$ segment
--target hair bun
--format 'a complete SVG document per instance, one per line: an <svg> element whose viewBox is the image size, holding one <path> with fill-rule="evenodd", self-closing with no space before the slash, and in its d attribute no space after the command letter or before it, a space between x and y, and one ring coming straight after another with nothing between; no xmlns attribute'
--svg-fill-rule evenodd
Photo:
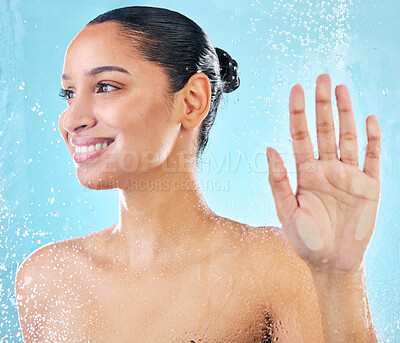
<svg viewBox="0 0 400 343"><path fill-rule="evenodd" d="M219 48L215 48L217 54L219 59L220 66L220 70L221 78L223 82L223 92L228 93L232 92L238 88L240 84L238 65L236 61L225 51Z"/></svg>

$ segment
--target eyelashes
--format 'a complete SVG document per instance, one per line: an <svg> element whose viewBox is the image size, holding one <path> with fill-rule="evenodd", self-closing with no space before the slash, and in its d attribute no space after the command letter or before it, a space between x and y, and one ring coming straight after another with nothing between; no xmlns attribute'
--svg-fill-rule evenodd
<svg viewBox="0 0 400 343"><path fill-rule="evenodd" d="M60 88L59 95L62 98L67 101L68 100L71 98L70 95L72 93L74 93L70 90L67 90L63 88Z"/></svg>
<svg viewBox="0 0 400 343"><path fill-rule="evenodd" d="M110 92L114 90L121 89L117 87L107 83L101 82L99 82L96 86L96 90L102 89L102 92L100 92L96 91L96 93ZM104 90L107 89L109 90Z"/></svg>
<svg viewBox="0 0 400 343"><path fill-rule="evenodd" d="M98 82L95 89L95 93L107 93L116 90L120 89L120 88L104 82ZM59 92L59 96L63 99L67 101L76 96L75 92L67 89L61 88Z"/></svg>

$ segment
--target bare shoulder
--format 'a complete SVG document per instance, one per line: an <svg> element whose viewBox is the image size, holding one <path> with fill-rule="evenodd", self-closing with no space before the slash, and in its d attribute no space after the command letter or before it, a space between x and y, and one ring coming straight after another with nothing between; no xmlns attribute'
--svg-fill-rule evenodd
<svg viewBox="0 0 400 343"><path fill-rule="evenodd" d="M23 262L19 268L16 275L15 284L17 293L25 292L35 284L39 283L39 280L42 279L41 284L46 284L47 280L54 279L56 273L58 269L54 268L62 253L67 245L66 241L59 242L51 242L39 248L31 253ZM49 286L51 286L51 282L49 281Z"/></svg>
<svg viewBox="0 0 400 343"><path fill-rule="evenodd" d="M279 274L290 273L291 276L293 271L298 278L302 274L306 274L308 269L307 265L300 259L293 249L282 228L276 227L268 227L262 226L252 228L247 231L245 236L249 254L248 258L256 265L260 267L263 266L263 271L259 267L260 273L264 273L267 271L270 277L278 273ZM274 282L277 280L270 280Z"/></svg>
<svg viewBox="0 0 400 343"><path fill-rule="evenodd" d="M307 265L296 253L281 228L271 227L256 227L247 234L250 257L254 266L253 270L262 284L265 296L270 304L272 314L276 327L276 335L284 342L306 341L311 343L324 341L317 294L311 274Z"/></svg>
<svg viewBox="0 0 400 343"><path fill-rule="evenodd" d="M39 248L31 253L23 262L17 272L16 279L16 285L17 289L23 289L37 279L47 280L51 278L54 283L56 275L61 277L66 267L71 267L71 259L75 258L75 260L78 258L82 249L82 237L78 237L56 242L51 242Z"/></svg>
<svg viewBox="0 0 400 343"><path fill-rule="evenodd" d="M273 258L273 264L277 267L281 267L281 264L292 263L296 262L297 256L294 252L282 228L269 226L263 226L259 227L252 227L247 230L245 236L251 259L256 263L262 263L268 259ZM268 264L272 262L268 260Z"/></svg>
<svg viewBox="0 0 400 343"><path fill-rule="evenodd" d="M276 227L256 227L227 218L219 216L214 216L210 222L210 229L217 228L213 237L217 242L218 246L218 254L225 250L230 250L231 256L238 256L240 259L240 264L248 269L255 268L258 270L260 265L266 265L265 273L268 273L268 269L279 266L280 260L276 254L282 254L287 256L291 256L290 252L285 254L285 251L289 251L290 247L282 230Z"/></svg>
<svg viewBox="0 0 400 343"><path fill-rule="evenodd" d="M236 249L241 247L244 251L244 263L248 262L253 264L257 264L261 261L270 264L269 258L273 258L277 263L278 261L276 253L281 253L287 256L291 256L290 251L290 245L285 236L282 229L275 227L256 227L227 218L218 216L211 221L217 225L221 236L225 239L225 243L229 240Z"/></svg>
<svg viewBox="0 0 400 343"><path fill-rule="evenodd" d="M82 297L87 291L80 289L79 274L71 273L71 269L81 269L83 273L85 268L77 252L81 249L79 237L63 241L48 243L31 253L22 264L17 272L15 280L15 289L19 321L25 342L59 341L68 337L72 339L71 333L80 330L83 338L86 334L79 328L83 318ZM75 284L75 288L68 286Z"/></svg>

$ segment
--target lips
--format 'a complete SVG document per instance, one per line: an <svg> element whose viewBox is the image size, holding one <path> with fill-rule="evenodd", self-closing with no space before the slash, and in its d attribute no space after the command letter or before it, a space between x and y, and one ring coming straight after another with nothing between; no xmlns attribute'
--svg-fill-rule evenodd
<svg viewBox="0 0 400 343"><path fill-rule="evenodd" d="M71 143L76 149L74 155L73 153L73 158L76 163L85 163L90 161L98 157L104 153L114 141L114 138L100 137L80 137L71 139Z"/></svg>

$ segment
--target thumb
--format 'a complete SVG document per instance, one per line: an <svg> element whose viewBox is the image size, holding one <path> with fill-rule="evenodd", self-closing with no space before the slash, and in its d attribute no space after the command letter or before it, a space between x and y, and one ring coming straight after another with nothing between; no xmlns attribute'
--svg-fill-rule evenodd
<svg viewBox="0 0 400 343"><path fill-rule="evenodd" d="M269 180L273 196L278 217L282 225L285 226L288 221L292 216L298 205L297 200L292 191L284 164L283 160L277 151L268 147L267 150L267 155L269 170Z"/></svg>

